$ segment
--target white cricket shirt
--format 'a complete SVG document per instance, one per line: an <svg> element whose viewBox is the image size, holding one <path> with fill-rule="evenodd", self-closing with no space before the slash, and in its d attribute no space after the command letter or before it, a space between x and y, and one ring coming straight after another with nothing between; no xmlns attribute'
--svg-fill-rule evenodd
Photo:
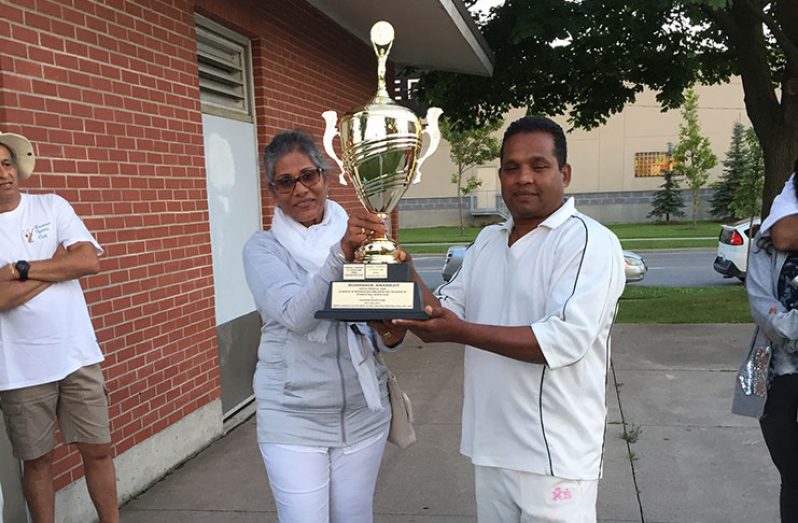
<svg viewBox="0 0 798 523"><path fill-rule="evenodd" d="M576 480L594 480L601 476L606 411L605 394L610 352L610 333L619 299L625 284L623 255L619 241L607 228L575 210L573 198L568 198L560 208L535 229L508 247L512 222L485 228L467 251L459 274L436 290L443 304L468 322L506 326L530 326L539 342L548 365L525 363L466 345L461 451L476 465L500 467Z"/></svg>

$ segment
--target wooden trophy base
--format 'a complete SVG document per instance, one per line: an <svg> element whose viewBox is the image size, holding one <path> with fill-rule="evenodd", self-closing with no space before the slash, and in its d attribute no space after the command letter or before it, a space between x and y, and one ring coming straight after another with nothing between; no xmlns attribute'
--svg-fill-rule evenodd
<svg viewBox="0 0 798 523"><path fill-rule="evenodd" d="M429 318L424 311L421 291L416 282L411 281L408 265L402 264L363 264L349 263L344 265L343 280L331 283L324 309L315 312L316 319L348 321L378 321L392 319L414 319L425 320Z"/></svg>

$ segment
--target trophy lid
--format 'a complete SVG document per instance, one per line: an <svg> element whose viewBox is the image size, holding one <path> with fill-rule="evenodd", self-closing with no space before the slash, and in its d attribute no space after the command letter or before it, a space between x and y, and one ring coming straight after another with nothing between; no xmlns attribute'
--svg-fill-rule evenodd
<svg viewBox="0 0 798 523"><path fill-rule="evenodd" d="M368 105L379 104L395 104L387 92L387 86L385 78L388 56L392 47L395 35L394 30L391 24L385 21L378 21L372 27L370 33L370 37L378 62L378 87L377 92Z"/></svg>
<svg viewBox="0 0 798 523"><path fill-rule="evenodd" d="M377 73L378 78L376 94L364 105L356 107L347 112L343 119L348 120L359 117L365 114L389 116L408 121L420 121L415 112L393 100L387 90L386 74L388 57L393 44L395 34L392 25L386 21L377 21L370 30L370 39L377 58Z"/></svg>

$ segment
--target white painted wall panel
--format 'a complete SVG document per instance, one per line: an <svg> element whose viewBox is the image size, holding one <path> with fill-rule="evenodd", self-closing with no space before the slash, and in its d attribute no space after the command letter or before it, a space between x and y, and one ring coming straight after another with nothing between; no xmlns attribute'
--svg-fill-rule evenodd
<svg viewBox="0 0 798 523"><path fill-rule="evenodd" d="M244 244L253 233L261 228L261 214L257 143L254 124L203 114L203 123L212 250L213 272L215 283L216 325L223 324L255 310L255 305L245 280L241 256Z"/></svg>

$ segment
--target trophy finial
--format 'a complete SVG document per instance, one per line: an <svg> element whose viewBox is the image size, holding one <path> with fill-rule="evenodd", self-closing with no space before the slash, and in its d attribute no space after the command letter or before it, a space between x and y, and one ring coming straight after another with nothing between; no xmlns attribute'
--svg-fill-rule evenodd
<svg viewBox="0 0 798 523"><path fill-rule="evenodd" d="M385 21L378 21L372 27L370 33L370 38L378 60L378 84L377 97L388 99L389 97L385 80L387 60L394 40L394 30L391 24Z"/></svg>

